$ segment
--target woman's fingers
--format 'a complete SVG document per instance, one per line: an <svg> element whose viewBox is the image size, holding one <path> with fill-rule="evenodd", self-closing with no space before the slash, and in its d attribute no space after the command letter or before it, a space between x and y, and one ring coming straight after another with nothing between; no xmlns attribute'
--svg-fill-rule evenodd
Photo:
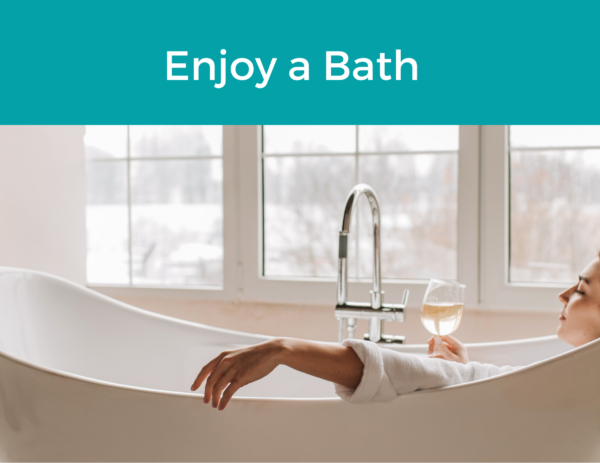
<svg viewBox="0 0 600 463"><path fill-rule="evenodd" d="M235 392L241 387L243 386L242 382L236 378L229 385L225 390L219 404L219 410L223 410L227 405Z"/></svg>
<svg viewBox="0 0 600 463"><path fill-rule="evenodd" d="M236 376L236 372L232 367L227 372L220 377L214 384L212 391L212 402L213 408L217 407L221 398L221 393L227 386Z"/></svg>
<svg viewBox="0 0 600 463"><path fill-rule="evenodd" d="M201 370L191 387L191 391L196 391L200 386L206 378L211 373L214 368L214 366L210 364L206 364Z"/></svg>
<svg viewBox="0 0 600 463"><path fill-rule="evenodd" d="M231 366L231 363L227 361L227 358L224 358L219 364L212 372L208 377L206 381L205 389L204 394L204 403L210 403L213 393L214 386L219 379L224 375L225 375Z"/></svg>
<svg viewBox="0 0 600 463"><path fill-rule="evenodd" d="M429 358L440 358L465 364L469 362L466 347L457 339L449 335L444 335L442 336L434 336L428 340L428 350ZM437 355L438 352L441 355Z"/></svg>
<svg viewBox="0 0 600 463"><path fill-rule="evenodd" d="M192 392L193 391L197 390L204 381L208 376L229 352L222 352L221 354L212 360L202 368L200 372L191 387Z"/></svg>
<svg viewBox="0 0 600 463"><path fill-rule="evenodd" d="M445 336L441 336L442 340L449 344L451 346L455 349L459 347L462 343L457 339L450 335L443 335Z"/></svg>
<svg viewBox="0 0 600 463"><path fill-rule="evenodd" d="M453 346L444 341L442 343L444 344L449 351L455 354L456 354L456 347Z"/></svg>
<svg viewBox="0 0 600 463"><path fill-rule="evenodd" d="M468 354L466 346L461 342L457 339L452 336L447 335L442 337L445 343L445 344L449 346L449 350L455 354L455 361L465 364L469 362Z"/></svg>
<svg viewBox="0 0 600 463"><path fill-rule="evenodd" d="M446 343L442 342L438 343L440 344L436 344L436 346L438 350L443 355L445 359L450 360L454 360L454 361L458 358L448 347Z"/></svg>
<svg viewBox="0 0 600 463"><path fill-rule="evenodd" d="M432 354L434 350L434 338L433 336L427 341L428 345L428 354Z"/></svg>
<svg viewBox="0 0 600 463"><path fill-rule="evenodd" d="M438 347L443 344L447 349L450 352L454 354L456 353L456 348L452 345L446 342L445 339L448 336L432 336L428 341L428 349L427 354L431 355L435 352ZM435 342L439 340L439 343Z"/></svg>

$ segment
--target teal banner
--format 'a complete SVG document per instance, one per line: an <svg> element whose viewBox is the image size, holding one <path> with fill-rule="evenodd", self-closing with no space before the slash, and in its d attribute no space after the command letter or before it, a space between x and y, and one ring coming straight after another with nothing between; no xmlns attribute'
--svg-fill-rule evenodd
<svg viewBox="0 0 600 463"><path fill-rule="evenodd" d="M0 124L600 124L600 62L598 58L600 1L561 2L510 0L497 2L443 1L345 2L218 2L180 1L158 2L110 1L4 2L0 8Z"/></svg>

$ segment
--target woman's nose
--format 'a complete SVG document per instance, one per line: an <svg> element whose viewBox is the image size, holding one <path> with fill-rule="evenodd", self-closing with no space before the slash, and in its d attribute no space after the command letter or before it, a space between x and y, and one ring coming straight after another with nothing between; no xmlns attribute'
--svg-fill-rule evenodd
<svg viewBox="0 0 600 463"><path fill-rule="evenodd" d="M573 289L574 288L570 288L562 292L558 295L559 301L564 304L567 304L569 300L569 297Z"/></svg>

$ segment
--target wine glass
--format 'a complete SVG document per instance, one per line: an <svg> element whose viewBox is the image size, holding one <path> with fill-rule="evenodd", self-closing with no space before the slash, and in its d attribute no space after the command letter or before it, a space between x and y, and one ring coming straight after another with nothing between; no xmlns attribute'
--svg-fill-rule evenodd
<svg viewBox="0 0 600 463"><path fill-rule="evenodd" d="M422 323L427 330L434 335L439 336L443 336L453 333L459 326L464 310L464 295L465 285L455 282L438 279L431 279L428 286L424 297L421 318ZM437 355L440 353L434 352L433 355Z"/></svg>

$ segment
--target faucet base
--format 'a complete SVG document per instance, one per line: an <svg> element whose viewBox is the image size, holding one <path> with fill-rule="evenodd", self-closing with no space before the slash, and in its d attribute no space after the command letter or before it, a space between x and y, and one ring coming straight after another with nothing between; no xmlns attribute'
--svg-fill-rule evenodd
<svg viewBox="0 0 600 463"><path fill-rule="evenodd" d="M399 336L382 334L380 340L376 342L382 344L403 344L405 340L405 336ZM365 333L364 338L364 340L370 341L370 337L369 333Z"/></svg>
<svg viewBox="0 0 600 463"><path fill-rule="evenodd" d="M396 344L404 342L404 336L389 336L383 335L383 321L391 321L404 322L404 312L408 299L409 291L405 289L402 300L402 304L381 304L381 308L373 308L367 303L346 302L336 304L335 314L339 322L338 329L338 340L341 344L344 338L344 328L347 320L347 326L349 338L353 338L356 327L356 319L369 319L369 335L365 339L380 343L391 343Z"/></svg>

